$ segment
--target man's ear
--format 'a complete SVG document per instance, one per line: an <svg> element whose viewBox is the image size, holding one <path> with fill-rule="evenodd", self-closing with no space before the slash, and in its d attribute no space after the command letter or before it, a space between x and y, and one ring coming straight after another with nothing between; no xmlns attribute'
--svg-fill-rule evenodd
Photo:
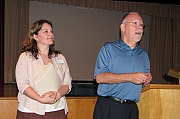
<svg viewBox="0 0 180 119"><path fill-rule="evenodd" d="M124 31L125 27L125 24L120 24L120 30L123 31Z"/></svg>

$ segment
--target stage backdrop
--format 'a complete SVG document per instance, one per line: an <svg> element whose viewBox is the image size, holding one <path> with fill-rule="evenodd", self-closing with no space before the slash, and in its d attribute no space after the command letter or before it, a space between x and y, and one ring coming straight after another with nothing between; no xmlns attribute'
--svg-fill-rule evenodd
<svg viewBox="0 0 180 119"><path fill-rule="evenodd" d="M89 81L93 81L93 75L96 58L99 51L101 47L105 42L109 41L113 41L119 39L119 27L121 19L126 12L113 11L109 10L98 9L81 7L55 4L43 2L30 1L30 15L29 26L35 21L41 19L48 19L53 23L55 39L55 48L61 51L66 58L68 62L73 80ZM149 40L149 34L151 15L142 15L144 22L146 26L144 35L140 44L140 46L148 52Z"/></svg>

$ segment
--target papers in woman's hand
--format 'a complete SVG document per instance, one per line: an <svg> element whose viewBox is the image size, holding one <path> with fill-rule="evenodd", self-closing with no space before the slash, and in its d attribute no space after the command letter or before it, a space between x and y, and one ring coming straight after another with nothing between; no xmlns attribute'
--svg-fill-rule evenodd
<svg viewBox="0 0 180 119"><path fill-rule="evenodd" d="M51 63L48 63L44 68L33 80L33 82L37 89L40 93L41 95L46 92L51 91L58 91L61 86L61 80L57 72L54 67ZM60 101L59 99L55 104L52 105L56 108L58 105Z"/></svg>

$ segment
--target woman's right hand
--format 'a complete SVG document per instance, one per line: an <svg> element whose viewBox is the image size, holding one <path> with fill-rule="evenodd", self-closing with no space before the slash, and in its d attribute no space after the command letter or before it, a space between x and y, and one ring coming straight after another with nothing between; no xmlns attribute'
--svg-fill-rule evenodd
<svg viewBox="0 0 180 119"><path fill-rule="evenodd" d="M43 94L41 99L41 103L48 104L53 104L57 101L55 100L56 98L57 92L53 91L48 91L50 92L47 92Z"/></svg>

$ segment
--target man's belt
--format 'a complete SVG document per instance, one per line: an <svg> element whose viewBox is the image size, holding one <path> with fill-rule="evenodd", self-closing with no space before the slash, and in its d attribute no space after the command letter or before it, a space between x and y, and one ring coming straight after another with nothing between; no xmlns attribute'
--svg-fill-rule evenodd
<svg viewBox="0 0 180 119"><path fill-rule="evenodd" d="M101 97L108 99L113 100L120 103L129 103L132 104L137 102L130 100L123 100L115 97L109 96L98 96Z"/></svg>

